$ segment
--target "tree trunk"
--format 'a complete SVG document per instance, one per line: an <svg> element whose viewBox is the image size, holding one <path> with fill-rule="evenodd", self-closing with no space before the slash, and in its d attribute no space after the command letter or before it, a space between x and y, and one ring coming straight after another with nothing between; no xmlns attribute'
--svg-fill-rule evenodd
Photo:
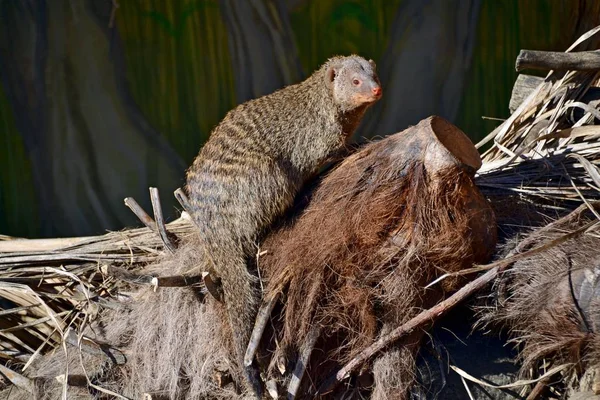
<svg viewBox="0 0 600 400"><path fill-rule="evenodd" d="M295 83L302 79L303 75L289 20L286 2L275 0L220 0L223 18L229 34L229 49L232 60L235 79L235 88L238 103L268 94L287 85Z"/></svg>
<svg viewBox="0 0 600 400"><path fill-rule="evenodd" d="M157 186L170 194L182 181L184 165L162 137L149 126L130 97L125 80L118 33L108 27L112 3L108 0L93 0L73 2L65 0L33 1L25 2L6 2L2 4L3 23L1 29L0 75L14 112L17 126L27 148L36 182L43 235L86 235L135 223L135 218L122 203L124 197L135 196L148 206L148 186Z"/></svg>
<svg viewBox="0 0 600 400"><path fill-rule="evenodd" d="M468 0L468 4L454 0L406 0L398 8L388 46L378 69L386 100L375 105L358 131L356 137L389 134L403 129L430 115L439 115L451 121L456 117L470 64L481 0Z"/></svg>

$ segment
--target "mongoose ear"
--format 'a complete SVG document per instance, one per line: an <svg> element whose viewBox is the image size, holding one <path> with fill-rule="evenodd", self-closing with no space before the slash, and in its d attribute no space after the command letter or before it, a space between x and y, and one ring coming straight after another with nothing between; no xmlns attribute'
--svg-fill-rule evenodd
<svg viewBox="0 0 600 400"><path fill-rule="evenodd" d="M372 59L368 59L370 60L368 61L374 71L376 68L376 64Z"/></svg>
<svg viewBox="0 0 600 400"><path fill-rule="evenodd" d="M333 82L337 74L337 70L335 66L334 65L330 65L327 69L326 74L326 80L329 85L331 85Z"/></svg>

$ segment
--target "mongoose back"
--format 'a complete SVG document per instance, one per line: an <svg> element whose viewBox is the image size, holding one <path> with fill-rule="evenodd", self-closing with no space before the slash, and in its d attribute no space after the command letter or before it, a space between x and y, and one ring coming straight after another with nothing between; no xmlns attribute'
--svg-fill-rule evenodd
<svg viewBox="0 0 600 400"><path fill-rule="evenodd" d="M295 196L305 181L315 174L321 166L344 149L346 140L355 130L367 108L381 97L381 89L373 61L353 55L332 58L303 82L286 87L271 94L244 103L231 110L214 130L187 173L187 190L190 202L190 212L200 232L204 255L207 265L203 267L221 278L225 302L232 334L238 372L242 372L244 356L253 327L260 298L258 279L247 267L247 259L256 254L258 241L266 228L292 204ZM250 367L243 372L246 387L258 392L256 370Z"/></svg>

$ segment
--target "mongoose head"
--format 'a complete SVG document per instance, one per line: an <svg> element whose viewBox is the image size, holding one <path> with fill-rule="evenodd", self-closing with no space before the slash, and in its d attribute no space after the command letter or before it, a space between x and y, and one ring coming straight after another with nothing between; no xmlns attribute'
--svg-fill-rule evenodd
<svg viewBox="0 0 600 400"><path fill-rule="evenodd" d="M375 70L376 66L374 60L368 60L356 55L344 57L336 57L332 58L325 64L326 72L326 79L332 90L334 100L340 107L343 112L351 111L362 106L367 106L372 104L381 98L382 94L381 84Z"/></svg>

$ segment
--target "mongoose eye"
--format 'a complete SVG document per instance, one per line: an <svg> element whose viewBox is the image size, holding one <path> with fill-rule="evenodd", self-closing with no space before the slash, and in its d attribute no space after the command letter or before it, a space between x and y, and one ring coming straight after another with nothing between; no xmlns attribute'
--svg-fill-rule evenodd
<svg viewBox="0 0 600 400"><path fill-rule="evenodd" d="M360 85L361 81L358 79L353 79L353 84L357 86Z"/></svg>

